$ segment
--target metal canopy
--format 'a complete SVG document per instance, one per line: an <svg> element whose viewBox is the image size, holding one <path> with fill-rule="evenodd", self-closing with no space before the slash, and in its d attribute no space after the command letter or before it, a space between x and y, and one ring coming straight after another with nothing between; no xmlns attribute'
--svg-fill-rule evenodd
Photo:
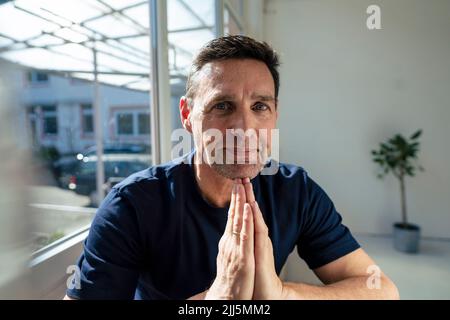
<svg viewBox="0 0 450 320"><path fill-rule="evenodd" d="M14 0L0 5L0 57L15 63L47 72L63 73L69 76L94 81L94 49L97 56L98 81L131 89L148 91L150 89L149 74L150 67L149 18L148 1L136 0ZM167 0L168 20L169 62L170 82L174 83L186 77L190 63L196 51L206 42L214 37L214 2L210 0Z"/></svg>

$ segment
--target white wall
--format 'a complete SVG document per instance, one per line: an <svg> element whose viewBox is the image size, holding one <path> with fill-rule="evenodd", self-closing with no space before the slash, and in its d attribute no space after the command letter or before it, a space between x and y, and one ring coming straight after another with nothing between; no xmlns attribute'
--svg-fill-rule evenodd
<svg viewBox="0 0 450 320"><path fill-rule="evenodd" d="M281 156L283 161L299 164L326 190L344 217L344 222L356 233L390 234L392 223L400 219L400 205L398 187L395 179L378 180L375 176L375 166L371 161L370 150L383 140L398 132L408 135L420 127L424 130L421 162L427 171L406 182L410 221L421 225L424 236L450 238L450 0L399 0L393 1L369 0L267 0L264 15L264 39L278 49L282 58L279 126L281 135ZM369 31L366 27L366 8L371 4L378 4L381 8L382 30Z"/></svg>

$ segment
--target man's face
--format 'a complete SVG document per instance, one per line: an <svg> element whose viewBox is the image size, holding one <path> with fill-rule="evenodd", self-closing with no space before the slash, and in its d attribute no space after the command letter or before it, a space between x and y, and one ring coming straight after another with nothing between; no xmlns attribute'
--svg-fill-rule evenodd
<svg viewBox="0 0 450 320"><path fill-rule="evenodd" d="M203 150L204 156L203 160L211 166L216 172L225 177L231 179L246 177L254 178L262 169L265 161L260 155L264 148L269 155L271 148L271 130L275 128L276 122L278 116L277 112L273 77L265 64L261 61L250 59L229 59L227 60L210 62L202 67L195 80L197 85L193 101L190 106L190 123L196 150ZM241 138L240 144L237 137L230 136L230 129L235 129L235 133ZM218 143L217 138L218 130L223 138L222 143ZM216 152L206 152L207 149L212 150L211 145L215 148ZM215 156L216 162L211 157ZM216 158L221 153L221 157Z"/></svg>

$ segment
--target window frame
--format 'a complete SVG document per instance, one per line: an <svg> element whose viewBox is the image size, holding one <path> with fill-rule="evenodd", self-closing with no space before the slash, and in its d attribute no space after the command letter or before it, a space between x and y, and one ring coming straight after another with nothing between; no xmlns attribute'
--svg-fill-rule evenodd
<svg viewBox="0 0 450 320"><path fill-rule="evenodd" d="M68 267L75 264L83 249L83 244L89 233L90 224L64 237L33 253L29 266L32 271L32 276L33 294L38 299L63 299L67 288L66 284L70 273L67 273Z"/></svg>

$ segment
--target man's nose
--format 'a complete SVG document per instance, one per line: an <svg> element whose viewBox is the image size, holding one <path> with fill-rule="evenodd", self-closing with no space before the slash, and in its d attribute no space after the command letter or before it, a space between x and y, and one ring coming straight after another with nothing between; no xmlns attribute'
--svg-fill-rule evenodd
<svg viewBox="0 0 450 320"><path fill-rule="evenodd" d="M254 119L251 113L247 111L243 111L236 114L235 118L233 122L232 127L234 129L241 129L246 132L247 132L248 129L255 129L255 124Z"/></svg>
<svg viewBox="0 0 450 320"><path fill-rule="evenodd" d="M234 130L232 134L236 140L241 142L239 143L244 143L247 145L252 144L257 144L258 137L256 125L255 120L250 110L250 112L245 111L235 115L234 119L229 128Z"/></svg>

